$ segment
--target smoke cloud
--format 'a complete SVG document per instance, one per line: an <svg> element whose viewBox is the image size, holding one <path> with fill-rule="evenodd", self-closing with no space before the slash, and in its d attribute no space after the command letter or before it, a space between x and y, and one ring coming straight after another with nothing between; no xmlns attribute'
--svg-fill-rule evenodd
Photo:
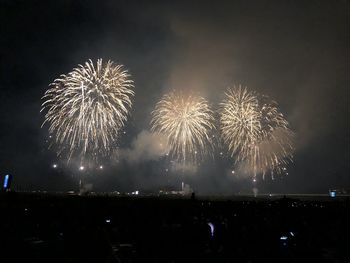
<svg viewBox="0 0 350 263"><path fill-rule="evenodd" d="M156 133L152 133L146 130L142 130L133 141L130 148L126 149L122 149L120 152L120 158L127 161L128 163L133 164L147 161L151 161L156 160L163 156L167 154L169 150L166 137L160 134Z"/></svg>
<svg viewBox="0 0 350 263"><path fill-rule="evenodd" d="M174 172L186 175L193 175L197 172L198 168L198 166L194 164L190 163L184 163L176 162L172 162L171 171Z"/></svg>

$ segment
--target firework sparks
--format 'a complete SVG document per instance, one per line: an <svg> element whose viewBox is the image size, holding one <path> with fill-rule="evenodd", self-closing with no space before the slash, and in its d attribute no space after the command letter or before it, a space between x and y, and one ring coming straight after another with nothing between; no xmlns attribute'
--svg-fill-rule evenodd
<svg viewBox="0 0 350 263"><path fill-rule="evenodd" d="M227 145L232 158L237 153L237 161L243 161L250 153L250 146L259 135L260 129L260 114L257 110L258 106L258 100L255 94L246 90L248 89L242 89L240 85L239 88L230 89L229 88L225 94L226 98L221 105L221 112L220 116L222 137L225 145Z"/></svg>
<svg viewBox="0 0 350 263"><path fill-rule="evenodd" d="M58 147L58 155L67 155L68 161L71 157L76 155L83 159L86 158L96 159L100 156L107 156L110 152L119 134L120 130L124 125L127 119L132 104L131 99L134 95L133 89L133 83L127 71L123 69L123 65L115 65L111 60L104 64L101 59L98 59L96 65L90 60L83 65L80 65L71 72L66 75L62 75L51 84L43 97L42 111L46 110L44 125L45 123L49 123L49 133L54 135L55 143Z"/></svg>
<svg viewBox="0 0 350 263"><path fill-rule="evenodd" d="M163 134L167 137L171 156L182 162L191 161L195 162L200 160L211 151L208 150L212 147L210 132L214 127L213 124L213 114L206 100L202 97L190 95L186 96L182 93L178 93L174 91L162 97L162 99L157 104L152 114L151 126L153 131Z"/></svg>
<svg viewBox="0 0 350 263"><path fill-rule="evenodd" d="M228 90L225 94L225 98L221 105L220 119L221 123L221 131L224 144L228 146L231 157L236 157L236 163L240 163L244 170L254 174L254 178L258 174L264 175L268 172L280 174L282 171L282 167L292 160L292 154L294 149L293 144L294 133L289 129L289 125L277 107L277 103L264 96L259 97L257 94L239 86Z"/></svg>

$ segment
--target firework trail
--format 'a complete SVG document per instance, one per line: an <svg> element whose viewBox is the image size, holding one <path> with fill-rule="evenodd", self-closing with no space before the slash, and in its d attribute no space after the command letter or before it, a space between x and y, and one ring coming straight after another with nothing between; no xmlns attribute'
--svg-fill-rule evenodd
<svg viewBox="0 0 350 263"><path fill-rule="evenodd" d="M58 155L67 157L69 161L72 156L77 156L82 159L96 159L101 156L108 156L114 144L118 137L120 130L124 125L127 119L132 104L131 99L134 95L133 87L133 83L127 71L123 69L123 65L115 65L111 60L103 64L102 59L98 59L96 65L90 60L83 65L79 65L66 75L62 75L51 84L42 99L44 100L41 111L46 111L44 124L49 123L49 133L53 135L55 139L54 143L58 148Z"/></svg>
<svg viewBox="0 0 350 263"><path fill-rule="evenodd" d="M240 163L243 168L243 170L254 175L261 174L264 176L268 172L280 174L284 168L292 159L292 154L294 150L293 142L294 134L290 129L288 123L279 111L277 107L277 103L264 96L260 96L240 86L239 87L229 88L225 94L225 99L221 104L220 117L222 138L225 145L227 145L231 156L236 158L236 163Z"/></svg>
<svg viewBox="0 0 350 263"><path fill-rule="evenodd" d="M151 120L152 131L165 135L167 137L170 150L169 149L169 154L177 160L184 163L188 161L195 162L200 161L206 154L211 153L212 141L209 133L214 128L213 121L213 112L211 111L207 102L204 98L197 96L187 95L173 91L162 98L156 105L155 109L152 113L152 122Z"/></svg>

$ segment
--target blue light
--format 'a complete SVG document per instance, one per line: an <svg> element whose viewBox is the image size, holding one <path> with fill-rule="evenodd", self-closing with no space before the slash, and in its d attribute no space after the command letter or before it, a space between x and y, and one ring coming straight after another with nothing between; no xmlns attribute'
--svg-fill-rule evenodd
<svg viewBox="0 0 350 263"><path fill-rule="evenodd" d="M336 191L330 191L329 195L331 195L329 196L333 198L336 197Z"/></svg>
<svg viewBox="0 0 350 263"><path fill-rule="evenodd" d="M9 175L5 175L4 179L3 188L7 189L6 188L8 187Z"/></svg>

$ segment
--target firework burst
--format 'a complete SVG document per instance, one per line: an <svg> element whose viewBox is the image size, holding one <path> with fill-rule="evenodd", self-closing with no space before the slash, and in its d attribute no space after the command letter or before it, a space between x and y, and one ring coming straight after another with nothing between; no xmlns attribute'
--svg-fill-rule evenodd
<svg viewBox="0 0 350 263"><path fill-rule="evenodd" d="M118 137L120 130L124 125L127 119L132 104L131 99L134 95L133 89L133 83L127 71L123 69L123 65L115 65L111 60L103 64L102 59L98 59L96 65L90 60L83 65L80 65L71 72L66 75L62 75L51 84L43 97L42 111L46 111L44 124L49 123L49 133L55 136L54 142L57 146L59 156L66 156L69 161L72 156L76 156L82 159L96 159L101 156L107 156L113 147Z"/></svg>
<svg viewBox="0 0 350 263"><path fill-rule="evenodd" d="M239 86L240 87L229 88L225 94L225 98L221 105L220 117L222 138L224 143L228 147L231 157L235 157L236 163L240 163L243 168L243 170L254 175L261 174L264 176L267 172L276 173L281 173L284 166L292 160L292 154L294 149L293 144L294 133L290 130L289 125L282 114L278 110L276 102L272 101L267 96L258 96L257 94Z"/></svg>
<svg viewBox="0 0 350 263"><path fill-rule="evenodd" d="M163 134L167 137L170 150L170 155L181 162L185 162L189 161L194 162L201 160L205 155L211 152L212 143L209 132L214 128L213 124L213 114L207 102L204 98L197 96L187 95L173 91L162 98L156 105L155 109L152 113L152 122L151 120L152 131Z"/></svg>
<svg viewBox="0 0 350 263"><path fill-rule="evenodd" d="M242 89L240 85L239 88L230 89L229 88L225 94L225 98L221 105L221 112L220 117L222 137L225 145L227 145L232 157L237 154L237 161L243 161L250 153L250 146L259 135L260 129L260 115L257 110L258 106L258 100L255 94L246 90L248 89Z"/></svg>

